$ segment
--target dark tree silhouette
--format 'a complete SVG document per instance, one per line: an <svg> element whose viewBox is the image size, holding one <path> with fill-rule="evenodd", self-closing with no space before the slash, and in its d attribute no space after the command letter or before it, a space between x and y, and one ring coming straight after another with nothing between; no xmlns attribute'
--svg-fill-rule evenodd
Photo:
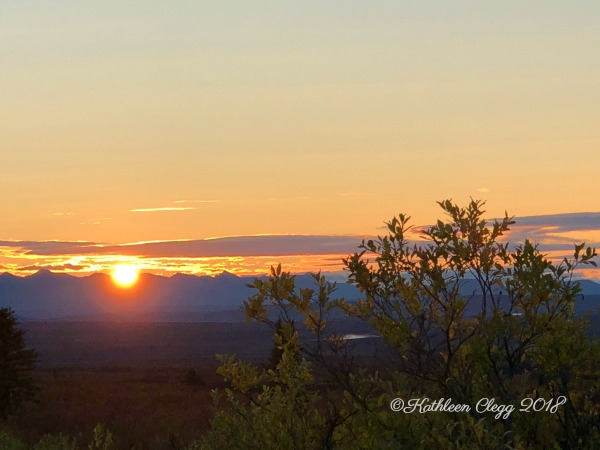
<svg viewBox="0 0 600 450"><path fill-rule="evenodd" d="M26 332L18 328L18 323L11 308L0 308L0 419L5 419L19 407L24 401L32 398L36 390L32 377L32 373L37 360L37 352L32 349L26 349L24 336Z"/></svg>

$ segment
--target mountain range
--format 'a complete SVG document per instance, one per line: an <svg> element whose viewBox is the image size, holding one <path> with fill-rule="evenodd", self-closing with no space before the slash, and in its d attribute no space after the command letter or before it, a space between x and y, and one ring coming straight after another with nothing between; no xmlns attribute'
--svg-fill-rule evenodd
<svg viewBox="0 0 600 450"><path fill-rule="evenodd" d="M169 277L143 273L134 287L129 289L118 288L113 282L110 275L99 273L81 277L42 270L28 277L18 277L8 273L0 273L0 307L11 307L21 320L112 320L177 321L187 322L206 321L243 321L242 303L256 291L248 286L257 277L240 277L226 272L214 277L179 274ZM596 311L600 303L600 284L587 280L581 280L582 294L576 299L576 312ZM354 301L362 297L357 288L351 284L338 282L333 297ZM315 288L315 281L310 274L296 275L296 287ZM475 280L468 280L462 288L467 295L477 291Z"/></svg>

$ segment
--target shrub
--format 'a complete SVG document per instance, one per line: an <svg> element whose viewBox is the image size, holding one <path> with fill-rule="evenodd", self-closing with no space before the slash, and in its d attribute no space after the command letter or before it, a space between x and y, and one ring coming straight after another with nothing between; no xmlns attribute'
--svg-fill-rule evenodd
<svg viewBox="0 0 600 450"><path fill-rule="evenodd" d="M37 444L33 448L33 450L77 450L76 439L60 434L56 435L47 435L43 436Z"/></svg>
<svg viewBox="0 0 600 450"><path fill-rule="evenodd" d="M596 250L576 244L573 258L556 264L546 258L534 243L527 240L513 249L501 240L514 221L508 216L489 225L483 218L483 202L473 201L463 208L448 201L438 203L448 217L423 232L426 244L408 242L409 218L402 214L387 223L388 235L361 243L359 251L345 260L350 282L358 287L364 298L356 303L332 298L334 287L315 273L316 289L296 289L293 275L274 268L268 281L254 280L255 295L245 302L246 316L273 327L281 358L274 368L259 368L231 357L222 357L219 372L232 386L225 391L226 402L215 392L216 415L201 448L355 448L365 449L388 448L600 448L600 416L596 403L600 396L599 373L600 362L598 342L586 335L586 321L574 315L574 300L580 289L573 276L579 266L595 263ZM328 317L335 308L366 322L388 343L387 357L370 370L354 363L343 340L327 334ZM468 405L468 412L410 414L391 410L390 403L394 399L450 399L452 403ZM311 344L301 342L289 320L292 311L304 317L304 324L315 336ZM484 397L516 409L508 414L489 413L476 408ZM518 411L525 399L551 401L548 411ZM269 318L268 307L280 310L280 326Z"/></svg>
<svg viewBox="0 0 600 450"><path fill-rule="evenodd" d="M88 446L88 450L111 450L113 447L113 441L112 434L106 427L99 423L93 430L93 436L91 441Z"/></svg>

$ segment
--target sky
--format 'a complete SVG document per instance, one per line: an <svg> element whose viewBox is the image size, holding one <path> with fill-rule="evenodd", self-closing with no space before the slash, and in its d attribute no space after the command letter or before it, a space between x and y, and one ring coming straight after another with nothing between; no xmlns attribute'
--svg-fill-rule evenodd
<svg viewBox="0 0 600 450"><path fill-rule="evenodd" d="M382 224L400 212L411 215L416 226L435 222L441 212L435 201L450 198L465 205L471 197L485 200L488 217L502 217L505 210L529 224L512 235L516 239L534 235L554 253L558 238L600 246L600 126L600 3L596 1L318 1L121 1L9 0L0 3L0 237L0 270L27 275L41 266L79 274L108 270L113 262L135 260L151 272L217 273L225 269L242 274L260 273L278 261L293 270L340 270L340 257L355 250L361 238L381 233ZM37 251L51 240L62 253L48 255ZM137 242L163 242L150 253ZM239 249L240 239L254 243Z"/></svg>

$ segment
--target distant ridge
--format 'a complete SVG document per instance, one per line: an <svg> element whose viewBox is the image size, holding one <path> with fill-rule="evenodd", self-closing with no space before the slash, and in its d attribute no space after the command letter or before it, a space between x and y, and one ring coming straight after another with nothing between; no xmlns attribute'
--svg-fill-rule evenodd
<svg viewBox="0 0 600 450"><path fill-rule="evenodd" d="M173 321L177 318L192 321L214 320L217 316L219 321L227 321L228 316L233 321L244 320L239 311L243 301L256 292L247 286L257 277L240 277L226 271L214 277L179 274L168 277L144 273L132 289L122 289L115 286L109 275L97 273L84 277L76 277L71 275L41 270L27 277L18 277L8 273L0 273L0 307L11 307L22 320L110 320L116 317L152 317L157 320ZM587 280L581 280L582 294L576 301L576 312L596 311L600 302L600 284ZM363 298L355 286L338 282L334 297L341 297L351 301ZM314 279L310 274L296 275L296 286L315 289ZM475 280L466 280L462 290L465 295L477 294L479 289Z"/></svg>
<svg viewBox="0 0 600 450"><path fill-rule="evenodd" d="M131 289L122 289L115 286L109 275L97 273L84 277L76 277L71 275L41 270L27 277L19 277L6 273L0 274L0 307L12 307L19 316L32 320L53 320L77 317L81 318L95 316L109 317L114 315L147 314L158 316L157 312L164 312L166 316L179 316L183 313L205 313L211 311L233 310L240 307L247 298L254 294L254 290L248 287L256 277L240 277L228 272L224 272L214 277L179 274L169 277L145 273L141 274L138 283ZM337 296L353 300L359 298L358 290L353 286L343 283L338 283ZM296 280L298 287L314 287L314 279L309 275L297 275Z"/></svg>

